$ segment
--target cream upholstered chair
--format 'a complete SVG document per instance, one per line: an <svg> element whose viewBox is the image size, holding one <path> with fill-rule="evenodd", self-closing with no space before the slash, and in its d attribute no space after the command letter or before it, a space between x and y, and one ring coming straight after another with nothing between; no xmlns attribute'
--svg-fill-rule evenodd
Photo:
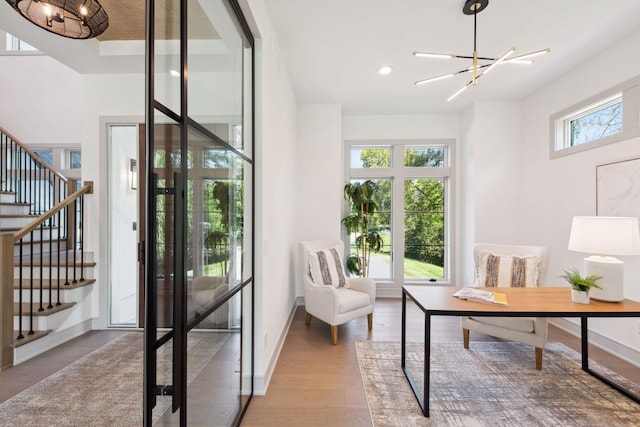
<svg viewBox="0 0 640 427"><path fill-rule="evenodd" d="M300 243L300 266L304 285L305 307L307 314L305 323L308 327L313 316L331 325L331 344L337 344L338 338L338 326L353 319L366 315L368 316L368 330L372 330L373 315L376 292L376 286L374 281L368 278L355 278L347 277L344 273L343 251L344 243L340 240L324 240L320 241L304 241Z"/></svg>
<svg viewBox="0 0 640 427"><path fill-rule="evenodd" d="M538 286L543 284L546 276L548 261L548 248L541 246L525 246L476 243L473 249L474 262L476 271L476 277L475 286ZM471 330L511 341L516 341L535 346L535 359L536 369L541 370L543 350L546 344L548 327L547 318L535 317L472 317L461 317L463 332L464 348L469 349L469 331ZM513 264L521 268L512 269Z"/></svg>

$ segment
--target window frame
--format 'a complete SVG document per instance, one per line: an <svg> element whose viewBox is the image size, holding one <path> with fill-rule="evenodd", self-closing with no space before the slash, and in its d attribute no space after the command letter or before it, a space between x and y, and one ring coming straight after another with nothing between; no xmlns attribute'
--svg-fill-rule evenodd
<svg viewBox="0 0 640 427"><path fill-rule="evenodd" d="M389 296L394 295L406 283L416 284L449 285L455 281L454 251L452 247L455 231L454 191L455 187L455 139L441 139L397 140L351 140L345 141L345 162L345 182L363 179L390 179L392 191L391 195L392 259L391 280L374 278L379 291L389 291ZM444 278L435 280L427 278L419 279L404 278L404 247L405 243L404 220L404 180L413 178L445 178L445 193ZM385 168L351 168L351 149L363 147L374 149L378 146L391 146L391 167ZM417 167L405 166L405 150L416 147L435 148L444 147L446 151L445 156L445 165L441 167ZM342 238L347 249L349 244L349 237L341 225ZM350 209L346 200L343 204L343 216L347 214Z"/></svg>
<svg viewBox="0 0 640 427"><path fill-rule="evenodd" d="M619 85L610 88L569 107L555 114L550 117L550 158L553 159L595 148L632 138L640 135L640 75ZM576 145L571 145L571 136L570 127L571 121L579 119L598 110L604 109L614 104L619 95L622 105L622 131L605 137L596 139Z"/></svg>

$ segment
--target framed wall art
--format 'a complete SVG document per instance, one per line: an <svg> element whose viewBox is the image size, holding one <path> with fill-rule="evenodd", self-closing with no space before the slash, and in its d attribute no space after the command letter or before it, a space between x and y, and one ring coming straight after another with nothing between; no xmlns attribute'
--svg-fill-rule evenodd
<svg viewBox="0 0 640 427"><path fill-rule="evenodd" d="M640 158L626 160L596 166L596 177L597 181L596 192L596 212L598 216L631 216L640 217Z"/></svg>

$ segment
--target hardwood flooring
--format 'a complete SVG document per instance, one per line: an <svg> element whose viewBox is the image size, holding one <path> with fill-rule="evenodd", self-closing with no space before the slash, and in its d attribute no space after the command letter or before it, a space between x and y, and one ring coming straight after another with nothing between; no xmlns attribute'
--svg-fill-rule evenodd
<svg viewBox="0 0 640 427"><path fill-rule="evenodd" d="M371 426L371 421L357 361L354 342L358 340L400 341L401 303L399 299L377 299L373 322L373 331L368 332L366 316L352 321L339 327L337 346L330 343L330 327L317 319L312 319L310 326L305 326L305 307L298 307L265 396L254 396L245 415L242 426ZM92 331L61 346L22 364L0 372L0 402L5 400L124 333L120 331ZM640 384L640 369L592 346L589 353L592 359ZM432 324L432 341L459 341L462 352L462 334L458 318L452 317L434 317ZM550 325L549 340L563 343L576 350L580 351L580 340L567 333ZM417 308L409 306L409 333L417 337L421 336L422 315ZM494 338L471 332L471 343L480 340L494 340ZM220 420L210 419L198 425L220 425ZM212 379L219 375L214 373Z"/></svg>
<svg viewBox="0 0 640 427"><path fill-rule="evenodd" d="M297 309L269 387L265 396L254 396L243 421L242 426L372 426L356 355L354 340L400 341L401 329L401 303L399 299L377 299L375 308L373 331L368 333L366 316L339 327L338 345L330 345L330 330L328 325L316 319L312 319L310 327L305 326L304 306ZM462 332L458 317L434 317L432 321L432 342L445 341L459 341L462 352ZM627 377L640 384L640 369L592 346L589 351L591 359ZM580 339L550 325L549 332L549 341L561 342L580 352ZM422 313L414 306L408 305L408 335L424 336L420 327L423 321ZM471 348L475 340L494 341L494 338L471 332Z"/></svg>

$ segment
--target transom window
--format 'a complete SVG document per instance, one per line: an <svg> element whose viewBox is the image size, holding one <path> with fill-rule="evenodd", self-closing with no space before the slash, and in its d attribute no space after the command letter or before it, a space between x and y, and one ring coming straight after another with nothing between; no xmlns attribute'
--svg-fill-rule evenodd
<svg viewBox="0 0 640 427"><path fill-rule="evenodd" d="M552 136L551 147L552 145L551 158L558 157L630 138L640 134L640 112L639 93L640 78L635 78L551 116Z"/></svg>
<svg viewBox="0 0 640 427"><path fill-rule="evenodd" d="M358 141L347 142L348 176L351 182L362 182L368 179L376 184L374 199L378 207L369 227L379 233L383 242L380 252L372 253L369 265L369 274L379 285L396 288L407 282L420 283L446 283L450 282L451 201L451 165L453 141L449 140L429 141L368 142ZM356 244L352 234L349 238L351 248Z"/></svg>

